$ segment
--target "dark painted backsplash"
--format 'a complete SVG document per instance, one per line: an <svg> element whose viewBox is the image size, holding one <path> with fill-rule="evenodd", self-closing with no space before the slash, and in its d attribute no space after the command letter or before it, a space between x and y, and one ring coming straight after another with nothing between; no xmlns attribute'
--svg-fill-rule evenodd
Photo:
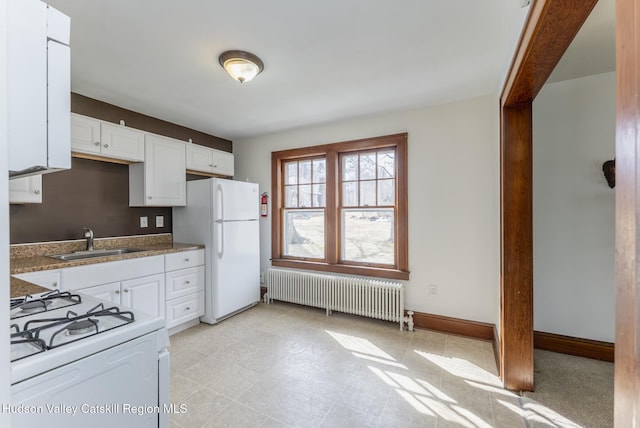
<svg viewBox="0 0 640 428"><path fill-rule="evenodd" d="M96 237L124 236L172 232L172 209L165 207L129 207L129 196L128 165L72 158L72 169L43 175L42 204L10 205L10 243L20 243L63 240L72 239L82 239L84 226L93 229ZM155 215L164 215L164 228L155 228ZM149 228L139 228L139 216L148 216Z"/></svg>

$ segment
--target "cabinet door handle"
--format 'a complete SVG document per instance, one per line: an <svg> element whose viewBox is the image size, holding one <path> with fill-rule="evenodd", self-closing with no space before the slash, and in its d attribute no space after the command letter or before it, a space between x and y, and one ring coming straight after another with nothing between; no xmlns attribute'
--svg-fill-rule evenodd
<svg viewBox="0 0 640 428"><path fill-rule="evenodd" d="M95 142L94 144L95 146L99 146L102 144L99 142Z"/></svg>
<svg viewBox="0 0 640 428"><path fill-rule="evenodd" d="M188 258L187 258L183 261L186 263L187 263L191 260Z"/></svg>
<svg viewBox="0 0 640 428"><path fill-rule="evenodd" d="M218 168L218 165L216 164L213 165L214 168Z"/></svg>
<svg viewBox="0 0 640 428"><path fill-rule="evenodd" d="M104 144L103 146L104 148L108 148L109 146L109 144Z"/></svg>
<svg viewBox="0 0 640 428"><path fill-rule="evenodd" d="M191 282L187 280L186 282L185 280L185 285L189 285L190 283Z"/></svg>
<svg viewBox="0 0 640 428"><path fill-rule="evenodd" d="M53 287L56 288L58 287L58 282L56 281L55 280L52 284Z"/></svg>
<svg viewBox="0 0 640 428"><path fill-rule="evenodd" d="M214 165L213 164L209 164L209 167L214 167Z"/></svg>
<svg viewBox="0 0 640 428"><path fill-rule="evenodd" d="M148 196L148 199L151 200L152 198L152 196Z"/></svg>
<svg viewBox="0 0 640 428"><path fill-rule="evenodd" d="M185 310L185 311L189 311L191 308L190 307L186 307Z"/></svg>
<svg viewBox="0 0 640 428"><path fill-rule="evenodd" d="M129 289L124 289L124 292L127 293L129 292Z"/></svg>
<svg viewBox="0 0 640 428"><path fill-rule="evenodd" d="M115 290L114 293L116 294L120 294L120 290Z"/></svg>
<svg viewBox="0 0 640 428"><path fill-rule="evenodd" d="M37 195L41 194L40 193L40 190L37 189L33 192Z"/></svg>

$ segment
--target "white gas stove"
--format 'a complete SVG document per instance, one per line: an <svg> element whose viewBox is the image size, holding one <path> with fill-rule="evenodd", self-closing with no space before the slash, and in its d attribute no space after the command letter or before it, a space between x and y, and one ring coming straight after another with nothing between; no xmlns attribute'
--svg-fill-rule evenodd
<svg viewBox="0 0 640 428"><path fill-rule="evenodd" d="M167 427L169 419L169 376L168 337L163 319L153 317L85 295L56 291L34 296L11 300L11 361L12 403L8 409L5 405L0 411L11 413L13 428L38 426L57 427Z"/></svg>

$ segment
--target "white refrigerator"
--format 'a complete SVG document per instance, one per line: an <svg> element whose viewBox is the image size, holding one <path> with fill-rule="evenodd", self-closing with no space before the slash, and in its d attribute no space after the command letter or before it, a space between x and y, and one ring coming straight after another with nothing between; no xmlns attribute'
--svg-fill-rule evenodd
<svg viewBox="0 0 640 428"><path fill-rule="evenodd" d="M187 182L187 206L173 208L173 239L177 242L193 243L205 245L205 315L200 319L204 322L214 324L256 304L260 299L259 246L259 193L258 184L215 178Z"/></svg>

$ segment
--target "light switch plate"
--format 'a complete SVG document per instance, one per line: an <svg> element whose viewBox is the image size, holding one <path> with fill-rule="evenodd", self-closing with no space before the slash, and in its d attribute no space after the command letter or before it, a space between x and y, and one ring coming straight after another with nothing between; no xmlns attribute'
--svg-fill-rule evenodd
<svg viewBox="0 0 640 428"><path fill-rule="evenodd" d="M155 217L156 227L159 228L164 227L164 217L162 216L157 216Z"/></svg>
<svg viewBox="0 0 640 428"><path fill-rule="evenodd" d="M148 217L146 216L141 216L140 219L140 226L141 228L145 228L148 227Z"/></svg>

